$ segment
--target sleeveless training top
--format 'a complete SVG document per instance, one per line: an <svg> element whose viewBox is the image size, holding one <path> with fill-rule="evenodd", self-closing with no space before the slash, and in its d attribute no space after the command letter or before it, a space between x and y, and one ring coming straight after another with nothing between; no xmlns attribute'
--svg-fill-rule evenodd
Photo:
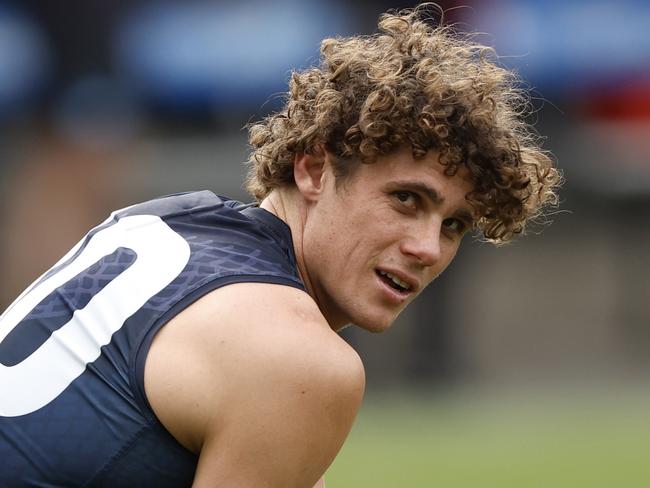
<svg viewBox="0 0 650 488"><path fill-rule="evenodd" d="M238 282L261 282L287 285L305 290L297 271L289 227L269 212L203 191L168 196L114 212L109 219L88 233L82 241L31 286L0 317L0 487L190 487L198 458L179 444L157 420L144 395L144 364L153 336L166 322L204 294L221 286Z"/></svg>

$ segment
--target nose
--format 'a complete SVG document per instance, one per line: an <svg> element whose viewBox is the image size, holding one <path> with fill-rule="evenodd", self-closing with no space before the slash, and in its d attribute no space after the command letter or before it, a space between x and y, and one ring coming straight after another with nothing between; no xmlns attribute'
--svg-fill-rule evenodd
<svg viewBox="0 0 650 488"><path fill-rule="evenodd" d="M440 234L441 232L440 224L433 226L429 225L410 236L402 240L400 246L400 251L405 255L413 257L423 266L433 266L438 262L441 256Z"/></svg>

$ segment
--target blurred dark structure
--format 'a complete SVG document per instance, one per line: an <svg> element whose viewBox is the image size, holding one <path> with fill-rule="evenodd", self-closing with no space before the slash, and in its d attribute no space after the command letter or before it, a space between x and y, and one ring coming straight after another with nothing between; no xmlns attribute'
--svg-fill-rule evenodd
<svg viewBox="0 0 650 488"><path fill-rule="evenodd" d="M435 282L387 334L373 337L350 328L344 333L366 360L370 386L415 382L426 387L464 382L601 379L607 377L648 379L650 335L650 274L650 55L650 5L639 0L609 1L467 1L438 2L460 29L483 32L477 40L495 46L504 63L518 70L531 84L537 127L567 176L560 210L551 226L499 251L480 243L467 244L448 273ZM0 286L1 309L112 209L161 194L206 187L245 200L241 185L246 155L245 124L278 107L291 69L308 66L317 60L319 40L326 36L373 32L378 15L390 8L413 7L414 2L358 2L303 0L251 1L157 1L73 0L62 3L28 0L0 3L0 62L5 68L0 80L0 261L5 273Z"/></svg>

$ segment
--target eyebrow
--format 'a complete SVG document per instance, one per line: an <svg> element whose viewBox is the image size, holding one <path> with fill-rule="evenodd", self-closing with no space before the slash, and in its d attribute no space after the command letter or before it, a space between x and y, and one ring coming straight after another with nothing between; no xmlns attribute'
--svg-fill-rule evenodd
<svg viewBox="0 0 650 488"><path fill-rule="evenodd" d="M394 186L423 194L423 195L435 205L441 205L446 200L437 190L421 182L409 181L396 181L390 186ZM471 211L466 208L461 208L454 212L453 216L473 225L475 224L475 217Z"/></svg>

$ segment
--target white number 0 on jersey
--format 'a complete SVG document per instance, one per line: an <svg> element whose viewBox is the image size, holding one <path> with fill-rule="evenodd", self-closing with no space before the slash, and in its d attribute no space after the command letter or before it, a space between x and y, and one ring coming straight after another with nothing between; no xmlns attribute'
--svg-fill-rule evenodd
<svg viewBox="0 0 650 488"><path fill-rule="evenodd" d="M189 260L190 250L188 243L157 216L140 215L122 218L115 224L100 230L93 236L76 258L45 279L36 282L15 301L0 318L0 342L47 296L85 269L121 247L133 250L137 256L135 262L96 294L83 309L76 310L70 320L54 333L35 351L21 362L12 366L0 365L0 416L10 417L28 414L41 408L53 400L84 371L87 365L99 357L101 347L109 343L113 334L118 331L129 317L178 276ZM56 264L61 265L73 256L83 243L80 243Z"/></svg>

